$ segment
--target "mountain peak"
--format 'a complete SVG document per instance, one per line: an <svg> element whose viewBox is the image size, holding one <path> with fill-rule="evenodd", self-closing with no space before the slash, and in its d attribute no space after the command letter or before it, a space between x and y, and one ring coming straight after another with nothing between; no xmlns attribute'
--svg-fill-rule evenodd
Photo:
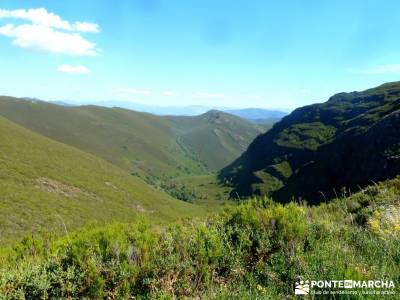
<svg viewBox="0 0 400 300"><path fill-rule="evenodd" d="M208 115L211 116L215 115L219 115L223 114L223 112L219 110L215 109L212 109L203 114L203 115L207 115L206 116Z"/></svg>
<svg viewBox="0 0 400 300"><path fill-rule="evenodd" d="M220 123L224 121L227 121L229 117L235 117L232 115L230 115L221 111L213 109L212 109L203 114L202 117L207 119L208 121L209 122L213 124L216 123Z"/></svg>

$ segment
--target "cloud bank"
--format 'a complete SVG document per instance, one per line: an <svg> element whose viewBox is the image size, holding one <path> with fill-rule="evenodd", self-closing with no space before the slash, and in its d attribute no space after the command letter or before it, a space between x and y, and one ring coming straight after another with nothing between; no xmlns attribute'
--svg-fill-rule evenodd
<svg viewBox="0 0 400 300"><path fill-rule="evenodd" d="M97 33L101 30L96 23L80 22L71 23L63 19L59 16L50 12L43 8L38 9L30 9L8 10L0 9L0 21L6 19L23 20L31 23L16 25L10 23L0 26L0 35L12 38L12 45L21 48L33 51L48 53L63 54L79 56L97 56L99 51L96 47L96 45L83 37L81 33Z"/></svg>

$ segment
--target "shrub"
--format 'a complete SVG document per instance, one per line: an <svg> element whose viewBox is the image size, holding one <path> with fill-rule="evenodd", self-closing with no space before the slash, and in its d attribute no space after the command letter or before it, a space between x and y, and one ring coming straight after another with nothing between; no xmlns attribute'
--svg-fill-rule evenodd
<svg viewBox="0 0 400 300"><path fill-rule="evenodd" d="M293 283L299 279L400 279L400 240L394 233L393 224L382 218L388 207L392 213L400 208L393 199L397 191L391 186L389 194L380 190L372 197L370 192L365 192L315 207L309 207L292 203L282 205L265 198L254 199L235 206L228 206L220 213L203 220L183 220L160 230L152 227L143 220L130 224L116 224L101 228L88 228L59 239L45 234L42 239L32 236L25 239L10 252L0 270L0 295L8 299L91 298L125 299L134 296L139 299L205 298L210 299L275 299L293 296ZM358 223L353 220L361 213L368 222Z"/></svg>

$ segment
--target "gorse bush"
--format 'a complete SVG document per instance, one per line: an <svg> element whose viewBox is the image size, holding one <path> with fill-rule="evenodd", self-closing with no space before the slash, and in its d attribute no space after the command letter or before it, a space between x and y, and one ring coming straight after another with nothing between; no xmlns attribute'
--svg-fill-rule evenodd
<svg viewBox="0 0 400 300"><path fill-rule="evenodd" d="M50 235L39 238L31 236L15 247L4 261L0 274L0 293L6 299L51 299L55 298L126 299L173 299L177 298L234 299L277 299L294 296L293 287L296 280L385 279L400 282L400 238L395 228L389 234L385 231L394 219L392 213L390 221L383 221L385 208L392 207L398 212L400 192L394 181L386 184L370 188L358 194L315 207L290 203L286 205L277 204L266 198L251 200L236 206L228 206L220 213L203 220L182 220L165 229L154 228L144 220L131 224L116 224L103 228L89 228L58 239ZM381 229L385 226L384 230L376 230L375 224L378 217ZM362 296L346 296L346 300Z"/></svg>

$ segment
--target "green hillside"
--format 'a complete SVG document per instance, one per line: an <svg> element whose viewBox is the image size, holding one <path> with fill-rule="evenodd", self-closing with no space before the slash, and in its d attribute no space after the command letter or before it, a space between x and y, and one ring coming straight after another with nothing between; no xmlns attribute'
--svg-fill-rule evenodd
<svg viewBox="0 0 400 300"><path fill-rule="evenodd" d="M7 254L0 257L0 294L6 299L218 299L295 299L294 284L300 280L346 280L365 281L386 280L394 282L395 288L369 289L350 289L347 295L338 294L330 295L328 299L377 299L375 291L388 293L378 297L384 299L398 299L400 266L399 260L400 250L400 179L372 186L359 193L316 206L299 205L294 203L282 205L265 198L253 199L235 207L227 207L222 213L211 216L204 220L196 220L175 224L160 232L144 223L116 224L103 228L85 229L58 240L46 236L26 239ZM312 288L318 293L322 289ZM339 292L349 290L335 289Z"/></svg>
<svg viewBox="0 0 400 300"><path fill-rule="evenodd" d="M175 143L175 135L172 128L165 119L145 113L140 113L122 109L112 109L93 106L71 107L60 106L43 102L32 102L10 98L0 98L0 115L50 138L70 145L103 158L110 162L131 172L143 172L147 174L172 173L180 166L183 170L185 166L194 172L202 172L202 167L196 162Z"/></svg>
<svg viewBox="0 0 400 300"><path fill-rule="evenodd" d="M202 115L193 117L169 117L177 131L181 142L198 155L199 160L203 162L208 170L218 170L230 163L236 158L240 156L247 148L250 143L257 135L261 133L261 129L257 130L256 126L238 117L216 110L212 110Z"/></svg>
<svg viewBox="0 0 400 300"><path fill-rule="evenodd" d="M70 107L60 106L39 101L29 101L6 97L0 97L0 115L23 126L55 140L68 144L105 159L112 163L133 173L157 176L166 175L170 176L194 174L203 174L210 171L215 171L231 162L240 155L260 132L259 127L239 118L222 113L208 113L198 117L179 118L163 117L117 108L107 108L92 106ZM222 116L216 119L215 115Z"/></svg>
<svg viewBox="0 0 400 300"><path fill-rule="evenodd" d="M256 138L243 155L220 173L219 180L230 183L236 193L241 195L260 194L272 194L274 198L283 201L288 201L291 197L304 198L312 202L319 202L345 192L349 189L356 190L374 181L379 181L394 177L400 172L400 138L399 133L400 83L394 82L361 92L341 93L330 98L327 102L299 108L276 124L266 133Z"/></svg>
<svg viewBox="0 0 400 300"><path fill-rule="evenodd" d="M89 223L105 224L114 221L133 221L139 216L144 216L159 223L172 220L178 217L202 215L203 210L196 206L172 198L166 194L147 185L141 180L105 161L92 155L44 137L0 117L0 244L4 244L28 234L35 234L43 230L59 233L65 233ZM59 118L59 123L66 121Z"/></svg>

